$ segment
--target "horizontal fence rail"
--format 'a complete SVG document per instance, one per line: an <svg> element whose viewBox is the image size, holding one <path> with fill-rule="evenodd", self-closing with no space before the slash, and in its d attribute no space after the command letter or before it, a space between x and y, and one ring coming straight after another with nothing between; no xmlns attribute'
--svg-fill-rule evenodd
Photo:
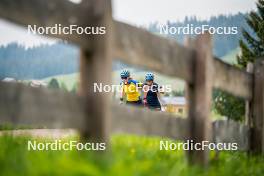
<svg viewBox="0 0 264 176"><path fill-rule="evenodd" d="M178 77L189 82L192 82L192 78L191 74L193 53L191 50L187 49L180 45L174 40L169 39L157 36L145 30L138 28L134 27L130 25L119 22L114 22L116 50L114 54L115 57L125 62L133 65L142 66L148 69L154 70L161 73L172 76Z"/></svg>
<svg viewBox="0 0 264 176"><path fill-rule="evenodd" d="M17 83L6 83L0 82L0 124L28 125L45 127L46 128L74 128L82 130L82 129L87 128L86 123L84 106L81 98L76 95L61 91L43 88L33 88ZM127 106L122 106L114 103L112 106L111 133L122 133L165 137L177 140L188 140L188 124L186 118L180 118L171 114L153 111L135 107ZM237 142L240 150L248 150L248 143L246 136L248 130L245 126L233 121L217 121L213 123L213 135L212 142Z"/></svg>
<svg viewBox="0 0 264 176"><path fill-rule="evenodd" d="M213 84L214 88L217 88L227 92L235 96L241 97L245 99L252 100L252 96L253 74L247 72L225 63L219 59L215 58L213 64L214 62L214 67L215 71L214 75Z"/></svg>
<svg viewBox="0 0 264 176"><path fill-rule="evenodd" d="M128 106L121 106L116 104L112 108L112 131L116 133L126 133L142 135L146 135L166 137L174 139L183 140L187 139L188 133L188 127L187 120L182 118L176 117L171 114L166 113L162 112L150 111L146 109Z"/></svg>
<svg viewBox="0 0 264 176"><path fill-rule="evenodd" d="M218 120L214 122L213 123L213 137L212 141L213 141L216 143L237 143L240 150L248 151L249 147L249 137L248 139L249 133L249 127L245 125L243 125L237 122L235 122L231 120Z"/></svg>
<svg viewBox="0 0 264 176"><path fill-rule="evenodd" d="M7 122L17 125L27 125L46 126L50 128L76 128L81 129L83 126L84 113L83 106L81 99L76 96L75 95L56 90L52 90L41 88L36 88L28 87L24 85L17 83L4 83L0 82L0 124Z"/></svg>
<svg viewBox="0 0 264 176"><path fill-rule="evenodd" d="M67 0L21 0L17 1L11 0L0 0L0 17L25 27L29 25L35 25L39 27L53 26L56 24L60 24L63 26L77 25L83 27L92 26L90 25L96 24L97 19L103 12L104 8L98 8L98 4L104 6L105 5L95 0L85 0L80 4L76 4L71 2ZM61 33L63 34L47 34L48 36L53 37L59 38L73 43L84 48L88 49L92 49L92 42L93 36L84 34L83 35L79 35L76 33L69 35Z"/></svg>

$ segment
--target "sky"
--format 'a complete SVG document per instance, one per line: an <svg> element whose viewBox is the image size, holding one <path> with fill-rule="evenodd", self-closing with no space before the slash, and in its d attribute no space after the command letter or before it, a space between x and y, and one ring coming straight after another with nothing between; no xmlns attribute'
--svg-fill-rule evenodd
<svg viewBox="0 0 264 176"><path fill-rule="evenodd" d="M119 20L134 24L141 25L146 25L152 22L157 21L163 23L169 20L174 21L179 20L183 20L185 16L196 16L200 19L207 19L211 16L222 14L234 14L240 12L246 12L255 9L255 4L256 0L113 0L113 7L114 17Z"/></svg>
<svg viewBox="0 0 264 176"><path fill-rule="evenodd" d="M174 21L179 21L183 20L185 16L195 16L199 19L207 19L211 16L222 14L234 14L240 12L247 12L255 9L255 4L256 0L113 0L113 15L115 19L128 23L135 25L145 26L153 22L165 23L167 20ZM51 44L55 42L55 40L51 40L46 38L27 34L27 30L0 19L0 45L6 45L12 42L17 42L28 47L36 46L43 43L47 43ZM79 2L80 0L70 0Z"/></svg>

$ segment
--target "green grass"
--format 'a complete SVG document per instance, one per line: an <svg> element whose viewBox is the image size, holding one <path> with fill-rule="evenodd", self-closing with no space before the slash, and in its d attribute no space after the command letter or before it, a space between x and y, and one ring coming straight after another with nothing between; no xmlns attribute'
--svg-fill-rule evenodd
<svg viewBox="0 0 264 176"><path fill-rule="evenodd" d="M222 58L223 61L233 65L234 64L238 63L237 62L236 57L239 52L240 52L240 48L237 48L231 51L226 55L223 57Z"/></svg>
<svg viewBox="0 0 264 176"><path fill-rule="evenodd" d="M79 78L78 77L78 73L74 73L72 74L58 75L50 77L44 79L45 82L49 83L52 78L53 78L57 79L60 85L60 87L63 82L66 86L68 90L72 90L74 86L77 82Z"/></svg>
<svg viewBox="0 0 264 176"><path fill-rule="evenodd" d="M10 123L6 123L4 124L0 124L0 131L3 130L12 130L27 129L43 129L46 127L44 126L38 126L22 125L14 125Z"/></svg>
<svg viewBox="0 0 264 176"><path fill-rule="evenodd" d="M212 175L214 176L233 175L231 176L263 175L264 171L264 157L252 157L248 158L245 153L233 152L224 152L220 153L219 160L211 162L210 167L205 170L201 168L188 165L183 151L159 151L159 140L162 138L146 137L142 137L127 135L112 136L112 145L111 152L107 154L97 154L86 151L27 151L27 138L4 136L0 137L0 175L7 176L12 176L23 175L27 176L34 175L70 175L76 175L103 176L107 175L112 176L175 176L179 175L188 176L208 176Z"/></svg>

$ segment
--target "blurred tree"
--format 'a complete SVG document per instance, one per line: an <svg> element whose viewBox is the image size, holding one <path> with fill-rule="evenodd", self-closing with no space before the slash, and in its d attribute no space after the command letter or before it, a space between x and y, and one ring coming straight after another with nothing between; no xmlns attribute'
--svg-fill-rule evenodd
<svg viewBox="0 0 264 176"><path fill-rule="evenodd" d="M229 94L219 90L217 90L213 92L213 110L217 111L215 112L230 119L237 121L243 121L245 116L245 104L243 99L235 97Z"/></svg>
<svg viewBox="0 0 264 176"><path fill-rule="evenodd" d="M53 78L52 78L49 83L48 86L48 88L59 89L59 87L60 87L58 82L57 79Z"/></svg>
<svg viewBox="0 0 264 176"><path fill-rule="evenodd" d="M78 83L75 83L72 88L71 92L73 93L77 93L78 87Z"/></svg>
<svg viewBox="0 0 264 176"><path fill-rule="evenodd" d="M238 65L243 68L246 68L248 62L252 62L252 63L258 58L262 56L264 56L264 0L258 0L257 5L257 11L252 11L246 19L247 23L255 35L254 36L244 29L243 30L243 35L244 39L240 40L241 55L237 56Z"/></svg>
<svg viewBox="0 0 264 176"><path fill-rule="evenodd" d="M68 91L68 89L65 83L63 82L62 81L60 88L61 89L64 91Z"/></svg>
<svg viewBox="0 0 264 176"><path fill-rule="evenodd" d="M241 54L237 56L238 65L236 64L237 67L245 69L249 62L255 62L255 59L264 56L264 0L258 0L257 5L257 11L252 11L246 19L248 25L251 31L247 31L246 29L243 29L243 39L240 40L239 43L241 50ZM214 108L216 112L231 119L236 120L243 120L245 116L245 102L242 98L237 98L229 94L219 91L214 91Z"/></svg>

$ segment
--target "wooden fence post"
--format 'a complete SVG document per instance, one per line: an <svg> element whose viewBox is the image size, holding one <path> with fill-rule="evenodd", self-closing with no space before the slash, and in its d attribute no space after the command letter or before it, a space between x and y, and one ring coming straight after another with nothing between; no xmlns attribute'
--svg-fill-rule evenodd
<svg viewBox="0 0 264 176"><path fill-rule="evenodd" d="M112 63L112 56L111 52L112 42L112 20L111 5L111 1L105 0L96 0L94 1L96 9L93 10L99 15L95 17L96 20L94 24L89 24L96 26L102 26L106 27L106 34L100 35L92 35L92 50L82 49L80 59L80 95L84 97L85 105L85 109L87 121L87 128L81 130L83 139L88 139L95 142L109 142L110 121L111 115L110 103L111 94L109 93L94 91L94 83L105 85L111 85Z"/></svg>
<svg viewBox="0 0 264 176"><path fill-rule="evenodd" d="M193 84L188 83L187 89L189 112L188 118L189 118L189 140L193 140L194 143L202 143L202 141L210 141L211 137L211 130L210 111L211 107L212 87L212 76L214 72L213 68L212 44L211 37L208 33L201 35L197 36L194 44L193 44L195 52L194 56L193 75ZM189 164L197 164L205 166L208 164L208 149L204 150L189 150L188 154Z"/></svg>
<svg viewBox="0 0 264 176"><path fill-rule="evenodd" d="M250 148L251 152L256 153L264 153L264 59L260 59L262 60L257 60L257 61L254 66L254 75L253 96L253 104L252 109L253 107L252 125L250 139Z"/></svg>
<svg viewBox="0 0 264 176"><path fill-rule="evenodd" d="M245 125L249 126L250 128L251 124L252 119L251 121L252 113L252 100L247 100L246 103L245 118ZM247 66L247 72L253 74L253 72L254 68L253 63L248 63Z"/></svg>

